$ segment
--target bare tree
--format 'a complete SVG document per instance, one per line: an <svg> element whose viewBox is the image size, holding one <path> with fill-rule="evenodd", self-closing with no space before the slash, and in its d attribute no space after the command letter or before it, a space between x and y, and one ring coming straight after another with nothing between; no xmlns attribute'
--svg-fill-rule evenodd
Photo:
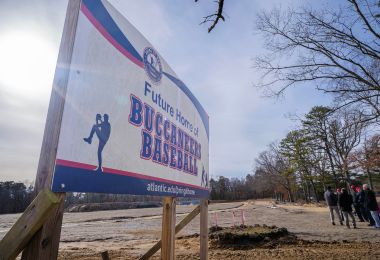
<svg viewBox="0 0 380 260"><path fill-rule="evenodd" d="M267 176L267 181L273 184L281 185L288 193L289 199L290 201L294 201L293 189L295 185L295 179L294 170L291 166L289 161L285 157L281 156L279 149L276 144L271 144L266 151L262 152L256 160L257 167Z"/></svg>
<svg viewBox="0 0 380 260"><path fill-rule="evenodd" d="M373 179L372 174L377 174L374 176L380 176L380 135L377 134L364 141L363 146L358 150L353 153L350 159L356 164L356 168L361 169L368 177L368 181L370 186L372 190L374 190Z"/></svg>
<svg viewBox="0 0 380 260"><path fill-rule="evenodd" d="M337 103L336 108L360 104L361 108L367 113L361 119L378 121L380 117L380 21L378 14L380 10L377 0L346 0L346 5L335 10L326 9L316 10L309 8L303 8L299 10L290 9L286 11L275 9L270 12L264 12L257 17L257 29L265 38L265 47L268 51L267 55L255 58L255 67L263 71L262 80L258 85L266 90L269 95L279 95L291 86L311 82L324 92L334 94Z"/></svg>

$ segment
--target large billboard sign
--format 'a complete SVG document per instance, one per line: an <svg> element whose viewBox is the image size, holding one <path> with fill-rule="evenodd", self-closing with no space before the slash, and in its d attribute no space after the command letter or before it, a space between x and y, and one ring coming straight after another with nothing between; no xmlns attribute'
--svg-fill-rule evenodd
<svg viewBox="0 0 380 260"><path fill-rule="evenodd" d="M121 14L106 1L94 0L82 0L78 21L62 120L52 187L54 192L96 192L204 198L209 196L208 182L209 128L208 116L202 106L190 91L153 47Z"/></svg>

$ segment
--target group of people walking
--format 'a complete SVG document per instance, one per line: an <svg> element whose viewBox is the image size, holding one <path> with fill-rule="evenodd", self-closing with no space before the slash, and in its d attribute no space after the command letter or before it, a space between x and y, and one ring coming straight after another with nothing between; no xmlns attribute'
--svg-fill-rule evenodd
<svg viewBox="0 0 380 260"><path fill-rule="evenodd" d="M335 213L337 216L340 224L343 225L343 221L345 221L345 225L350 229L350 223L349 218L351 219L352 225L356 229L356 221L353 212L352 206L354 206L356 214L360 222L369 222L368 226L373 226L380 229L379 205L377 204L375 192L371 190L367 184L364 184L362 188L359 186L355 187L354 185L351 186L350 193L346 188L338 189L334 192L330 186L327 189L324 195L327 204L329 209L330 214L330 218L332 225L335 225Z"/></svg>

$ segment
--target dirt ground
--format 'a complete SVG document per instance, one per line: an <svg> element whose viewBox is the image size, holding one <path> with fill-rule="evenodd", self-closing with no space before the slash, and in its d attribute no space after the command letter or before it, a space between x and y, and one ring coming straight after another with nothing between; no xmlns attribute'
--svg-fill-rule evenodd
<svg viewBox="0 0 380 260"><path fill-rule="evenodd" d="M242 202L213 204L209 206L209 226L215 225L215 212L218 218L218 225L226 227L233 225L233 211L236 212L235 222L240 225L241 220L240 213L244 210L245 224L250 225L260 224L273 225L286 228L293 235L298 238L291 243L277 243L270 246L259 246L246 249L226 248L215 247L210 242L209 259L216 259L314 259L380 259L380 230L368 227L366 223L358 223L358 229L348 229L344 226L330 224L327 207L308 206L283 204L272 206L272 202L267 200ZM108 249L111 259L137 259L155 243L160 237L162 208L151 208L149 209L136 209L79 213L65 213L64 217L59 254L59 259L101 259L101 252ZM176 240L176 259L199 259L199 237L193 235L199 233L199 217L197 217L182 231L176 236L181 238ZM0 239L16 220L18 215L0 215ZM177 224L187 213L192 210L194 206L177 206ZM159 260L159 252L153 258Z"/></svg>

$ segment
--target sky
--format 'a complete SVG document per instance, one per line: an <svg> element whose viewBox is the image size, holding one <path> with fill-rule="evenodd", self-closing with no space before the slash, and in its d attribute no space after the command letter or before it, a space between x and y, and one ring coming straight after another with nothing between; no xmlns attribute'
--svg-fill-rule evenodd
<svg viewBox="0 0 380 260"><path fill-rule="evenodd" d="M254 25L257 13L281 5L285 7L315 4L310 0L281 1L277 0L225 0L225 9L226 22L220 22L211 33L207 33L208 25L199 25L203 17L215 11L217 7L213 0L201 0L196 3L192 0L138 0L109 0L151 43L198 99L210 116L210 175L214 177L221 176L242 178L251 173L254 166L254 160L271 142L281 140L296 124L288 115L303 115L316 105L329 105L331 98L315 90L312 86L291 88L281 99L265 98L262 92L252 85L259 80L260 72L252 68L254 58L264 52L263 42ZM67 1L32 0L26 1L0 0L0 180L33 181L36 173L50 94L67 5ZM321 4L327 1L316 1Z"/></svg>

